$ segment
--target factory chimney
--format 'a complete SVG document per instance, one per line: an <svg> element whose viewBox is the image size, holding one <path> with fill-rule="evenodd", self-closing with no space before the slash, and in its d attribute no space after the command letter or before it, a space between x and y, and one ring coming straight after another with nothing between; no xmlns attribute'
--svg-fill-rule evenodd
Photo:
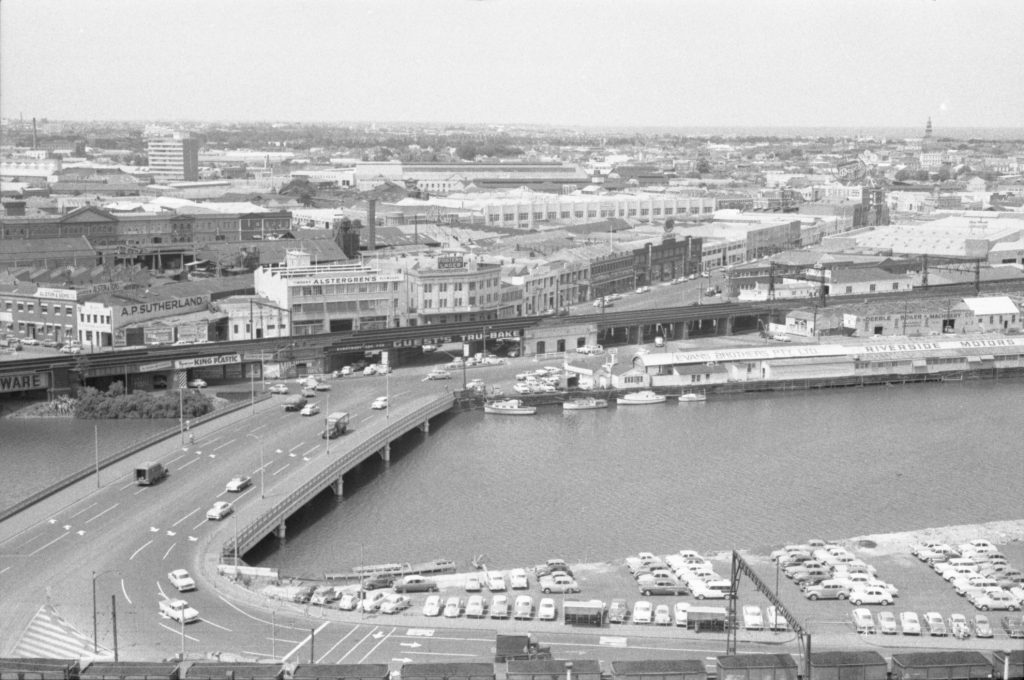
<svg viewBox="0 0 1024 680"><path fill-rule="evenodd" d="M368 230L368 250L372 252L376 250L376 220L375 215L376 203L376 199L369 199L368 202L367 214Z"/></svg>
<svg viewBox="0 0 1024 680"><path fill-rule="evenodd" d="M37 130L36 119L34 116L32 120L33 130L33 135L32 139L33 141L32 146L33 150L37 150Z"/></svg>

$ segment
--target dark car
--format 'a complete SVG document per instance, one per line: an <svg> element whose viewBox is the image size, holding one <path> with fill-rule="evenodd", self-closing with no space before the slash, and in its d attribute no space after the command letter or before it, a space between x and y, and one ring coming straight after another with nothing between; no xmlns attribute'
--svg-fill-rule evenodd
<svg viewBox="0 0 1024 680"><path fill-rule="evenodd" d="M628 603L623 599L612 599L608 612L608 619L609 623L625 623L628 618L629 612Z"/></svg>
<svg viewBox="0 0 1024 680"><path fill-rule="evenodd" d="M1003 616L1001 622L1004 630L1010 638L1024 638L1024 617L1016 616Z"/></svg>
<svg viewBox="0 0 1024 680"><path fill-rule="evenodd" d="M389 576L381 574L377 574L364 579L361 586L365 590L371 590L391 587L394 579Z"/></svg>
<svg viewBox="0 0 1024 680"><path fill-rule="evenodd" d="M651 578L643 578L638 581L638 587L641 594L645 596L662 595L689 595L691 591L683 584L670 579L649 577Z"/></svg>

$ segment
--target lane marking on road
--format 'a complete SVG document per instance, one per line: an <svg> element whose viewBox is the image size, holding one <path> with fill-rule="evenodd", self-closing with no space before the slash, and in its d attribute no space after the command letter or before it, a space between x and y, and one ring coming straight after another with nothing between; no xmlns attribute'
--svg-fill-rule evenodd
<svg viewBox="0 0 1024 680"><path fill-rule="evenodd" d="M144 544L139 548L130 556L129 561L133 560L141 551L153 543L152 539Z"/></svg>
<svg viewBox="0 0 1024 680"><path fill-rule="evenodd" d="M116 503L111 506L105 510L85 521L85 525L100 517L110 511L118 507L119 503Z"/></svg>
<svg viewBox="0 0 1024 680"><path fill-rule="evenodd" d="M150 487L146 486L141 486L138 491L137 491L132 495L136 495L136 496L145 491Z"/></svg>
<svg viewBox="0 0 1024 680"><path fill-rule="evenodd" d="M232 439L214 448L213 451L216 451L233 443L237 440L236 439Z"/></svg>
<svg viewBox="0 0 1024 680"><path fill-rule="evenodd" d="M369 638L370 638L374 635L378 628L378 626L374 626L374 628L353 645L350 648L343 656L338 659L335 663L340 663L343 661L359 646Z"/></svg>
<svg viewBox="0 0 1024 680"><path fill-rule="evenodd" d="M310 453L314 452L319 449L319 445L315 445L301 455L304 457L304 458L310 454Z"/></svg>
<svg viewBox="0 0 1024 680"><path fill-rule="evenodd" d="M268 619L261 618L245 611L233 603L228 600L222 595L218 595L218 598L227 605L244 616L258 622L274 626L278 629L303 630L309 630L304 627L301 628L284 623L276 622L276 618ZM273 638L266 638L269 640Z"/></svg>
<svg viewBox="0 0 1024 680"><path fill-rule="evenodd" d="M71 515L69 518L74 518L99 504L95 502Z"/></svg>
<svg viewBox="0 0 1024 680"><path fill-rule="evenodd" d="M6 566L8 567L4 567L1 571L0 569L0 576L11 568L11 566Z"/></svg>
<svg viewBox="0 0 1024 680"><path fill-rule="evenodd" d="M340 645L360 628L360 625L355 625L351 630L342 637L329 649L318 659L317 658L317 663L321 663L329 655Z"/></svg>
<svg viewBox="0 0 1024 680"><path fill-rule="evenodd" d="M187 519L193 515L197 512L201 510L201 507L198 507L193 510L179 519L171 525L172 527L176 526Z"/></svg>
<svg viewBox="0 0 1024 680"><path fill-rule="evenodd" d="M200 459L198 456L193 458L179 467L178 471L182 470L192 464L198 461Z"/></svg>
<svg viewBox="0 0 1024 680"><path fill-rule="evenodd" d="M457 657L474 657L479 655L474 654L460 653L433 652L425 651L424 652L403 650L402 654L419 655L444 656Z"/></svg>
<svg viewBox="0 0 1024 680"><path fill-rule="evenodd" d="M169 465L179 460L184 457L184 454L182 454L178 456L168 461L167 460L167 465Z"/></svg>
<svg viewBox="0 0 1024 680"><path fill-rule="evenodd" d="M125 581L122 577L121 581L121 585L124 596L129 605L132 605L133 603L131 599L128 595L126 589Z"/></svg>
<svg viewBox="0 0 1024 680"><path fill-rule="evenodd" d="M289 652L281 658L282 663L285 662L314 637L318 633L326 627L331 621L326 621L320 626L311 633L311 634L307 636Z"/></svg>
<svg viewBox="0 0 1024 680"><path fill-rule="evenodd" d="M119 487L118 491L122 491L130 487L135 486L135 481L133 480L123 486Z"/></svg>
<svg viewBox="0 0 1024 680"><path fill-rule="evenodd" d="M271 474L275 476L284 470L288 467L289 467L290 463L288 463L276 471Z"/></svg>
<svg viewBox="0 0 1024 680"><path fill-rule="evenodd" d="M365 663L366 659L378 649L382 645L386 642L391 635L395 632L396 628L393 627L389 632L385 635L360 659L358 663Z"/></svg>
<svg viewBox="0 0 1024 680"><path fill-rule="evenodd" d="M304 445L304 442L300 442L300 443L294 446L290 449L289 448L289 453L293 452L297 449Z"/></svg>
<svg viewBox="0 0 1024 680"><path fill-rule="evenodd" d="M204 517L205 518L191 529L194 531L201 527L201 526L209 521L208 519Z"/></svg>
<svg viewBox="0 0 1024 680"><path fill-rule="evenodd" d="M65 537L71 533L70 531L65 531L63 534L54 539L49 542L38 548L34 551L28 554L29 557L33 556L53 544Z"/></svg>
<svg viewBox="0 0 1024 680"><path fill-rule="evenodd" d="M256 431L261 429L267 426L267 422L260 425L252 428L251 427L250 431Z"/></svg>
<svg viewBox="0 0 1024 680"><path fill-rule="evenodd" d="M182 630L173 628L163 623L159 623L158 625L163 628L171 632L175 635L180 637L182 634ZM199 642L198 639L187 634L184 634L184 637L189 640L195 642Z"/></svg>
<svg viewBox="0 0 1024 680"><path fill-rule="evenodd" d="M232 632L232 630L225 627L221 625L215 623L205 618L200 619L206 623L210 625L225 631L228 632Z"/></svg>
<svg viewBox="0 0 1024 680"><path fill-rule="evenodd" d="M164 554L162 558L164 560L166 560L168 556L173 549L176 545L176 542L170 546Z"/></svg>

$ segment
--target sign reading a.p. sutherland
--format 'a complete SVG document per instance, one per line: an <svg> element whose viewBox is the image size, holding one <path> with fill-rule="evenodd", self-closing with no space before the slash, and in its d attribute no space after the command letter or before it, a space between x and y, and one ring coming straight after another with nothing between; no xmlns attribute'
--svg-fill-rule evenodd
<svg viewBox="0 0 1024 680"><path fill-rule="evenodd" d="M121 325L147 319L206 310L210 301L210 294L205 294L187 297L175 298L151 302L142 302L120 305L112 305L115 318L114 325Z"/></svg>
<svg viewBox="0 0 1024 680"><path fill-rule="evenodd" d="M199 357L174 361L174 369L184 369L241 363L241 356L237 353L232 354L204 357Z"/></svg>
<svg viewBox="0 0 1024 680"><path fill-rule="evenodd" d="M0 375L0 393L24 391L27 390L44 389L49 387L49 373L23 373L19 374Z"/></svg>

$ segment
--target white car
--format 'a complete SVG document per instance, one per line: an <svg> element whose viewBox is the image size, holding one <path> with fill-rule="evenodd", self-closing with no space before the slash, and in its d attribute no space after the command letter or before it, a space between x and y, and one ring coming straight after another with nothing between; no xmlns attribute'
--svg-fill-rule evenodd
<svg viewBox="0 0 1024 680"><path fill-rule="evenodd" d="M551 598L542 598L539 603L538 608L538 619L541 620L554 621L557 616L557 611L555 601Z"/></svg>
<svg viewBox="0 0 1024 680"><path fill-rule="evenodd" d="M493 571L486 574L486 584L489 591L494 592L502 592L506 590L506 583L503 574L500 572Z"/></svg>
<svg viewBox="0 0 1024 680"><path fill-rule="evenodd" d="M689 604L685 602L677 602L674 606L673 614L675 626L686 627L688 622L688 618Z"/></svg>
<svg viewBox="0 0 1024 680"><path fill-rule="evenodd" d="M406 609L411 605L411 601L409 597L401 594L391 594L386 596L381 604L380 609L381 613L386 614L396 614Z"/></svg>
<svg viewBox="0 0 1024 680"><path fill-rule="evenodd" d="M653 608L651 602L644 600L638 600L634 605L632 616L632 619L635 624L649 624L652 622L653 612Z"/></svg>
<svg viewBox="0 0 1024 680"><path fill-rule="evenodd" d="M172 585L180 592L192 591L196 589L196 585L193 579L187 570L183 569L177 569L168 573L168 578Z"/></svg>
<svg viewBox="0 0 1024 680"><path fill-rule="evenodd" d="M654 625L662 625L667 626L672 624L672 616L670 608L667 604L659 604L655 609L653 621Z"/></svg>
<svg viewBox="0 0 1024 680"><path fill-rule="evenodd" d="M318 405L313 403L305 405L300 411L300 415L305 416L313 416L319 414L320 410Z"/></svg>
<svg viewBox="0 0 1024 680"><path fill-rule="evenodd" d="M524 569L518 568L510 571L509 574L509 587L514 590L525 589L529 589L529 580L527 572Z"/></svg>
<svg viewBox="0 0 1024 680"><path fill-rule="evenodd" d="M271 386L268 390L270 393L277 394L289 394L289 389L287 385L283 383L279 383Z"/></svg>
<svg viewBox="0 0 1024 680"><path fill-rule="evenodd" d="M509 617L509 600L507 595L500 594L493 596L490 606L490 618L497 619L505 619Z"/></svg>
<svg viewBox="0 0 1024 680"><path fill-rule="evenodd" d="M388 397L377 397L371 404L371 409L378 410L384 410L388 408L389 404Z"/></svg>
<svg viewBox="0 0 1024 680"><path fill-rule="evenodd" d="M533 598L528 595L521 595L516 598L513 611L514 618L522 620L527 619L532 619L533 615Z"/></svg>
<svg viewBox="0 0 1024 680"><path fill-rule="evenodd" d="M900 629L903 635L921 635L921 627L918 615L914 612L907 611L899 614Z"/></svg>
<svg viewBox="0 0 1024 680"><path fill-rule="evenodd" d="M207 387L207 382L201 378L198 378L188 381L187 386L191 388L203 388Z"/></svg>
<svg viewBox="0 0 1024 680"><path fill-rule="evenodd" d="M743 625L746 630L764 630L764 623L760 607L756 605L747 605L742 608Z"/></svg>
<svg viewBox="0 0 1024 680"><path fill-rule="evenodd" d="M232 513L233 509L229 502L221 501L216 501L206 514L206 518L209 520L220 520L226 517Z"/></svg>
<svg viewBox="0 0 1024 680"><path fill-rule="evenodd" d="M975 607L981 611L1000 610L1016 611L1022 605L1011 594L999 588L992 588L982 591L972 593L968 598Z"/></svg>
<svg viewBox="0 0 1024 680"><path fill-rule="evenodd" d="M198 612L188 604L185 600L177 599L167 599L159 602L159 613L162 617L171 619L180 623L189 623L199 620Z"/></svg>
<svg viewBox="0 0 1024 680"><path fill-rule="evenodd" d="M447 618L458 618L462 613L462 600L458 597L452 596L446 600L443 612L443 616Z"/></svg>
<svg viewBox="0 0 1024 680"><path fill-rule="evenodd" d="M341 595L338 601L338 609L345 611L355 611L359 604L359 596L358 592L346 592Z"/></svg>
<svg viewBox="0 0 1024 680"><path fill-rule="evenodd" d="M786 631L789 627L789 623L776 608L775 606L770 605L766 607L765 612L768 629L772 631Z"/></svg>
<svg viewBox="0 0 1024 680"><path fill-rule="evenodd" d="M423 606L422 612L424 616L434 617L440 615L442 607L440 595L433 594L427 597Z"/></svg>
<svg viewBox="0 0 1024 680"><path fill-rule="evenodd" d="M474 574L467 576L465 583L465 590L468 592L480 592L482 588L480 577Z"/></svg>
<svg viewBox="0 0 1024 680"><path fill-rule="evenodd" d="M898 632L896 618L894 614L890 611L880 611L877 615L878 629L880 633L885 634L894 635Z"/></svg>
<svg viewBox="0 0 1024 680"><path fill-rule="evenodd" d="M226 485L226 491L235 493L240 492L249 487L252 483L251 477L239 475L232 478Z"/></svg>
<svg viewBox="0 0 1024 680"><path fill-rule="evenodd" d="M473 595L468 599L465 611L466 616L469 618L479 618L483 617L485 612L483 595Z"/></svg>
<svg viewBox="0 0 1024 680"><path fill-rule="evenodd" d="M851 613L851 617L857 633L866 633L875 634L875 629L874 620L869 609L865 608L856 608Z"/></svg>
<svg viewBox="0 0 1024 680"><path fill-rule="evenodd" d="M851 590L849 597L851 603L857 606L864 604L874 604L889 605L893 604L893 597L887 590L879 587L868 586L866 587L858 587Z"/></svg>

